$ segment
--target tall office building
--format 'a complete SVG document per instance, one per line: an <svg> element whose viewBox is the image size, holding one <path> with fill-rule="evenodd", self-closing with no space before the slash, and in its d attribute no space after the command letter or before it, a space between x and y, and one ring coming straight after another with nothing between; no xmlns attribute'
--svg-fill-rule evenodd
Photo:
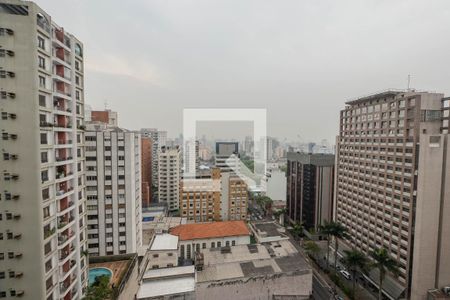
<svg viewBox="0 0 450 300"><path fill-rule="evenodd" d="M239 169L239 142L216 142L215 161L215 166L221 169L221 172L231 172L234 170Z"/></svg>
<svg viewBox="0 0 450 300"><path fill-rule="evenodd" d="M448 237L450 229L450 210L448 150L448 107L443 106L446 102L442 94L410 91L404 92L388 91L347 102L347 107L340 112L340 132L337 139L336 174L336 201L335 218L348 228L351 238L347 242L352 246L367 253L376 248L384 247L399 264L401 273L396 279L402 289L396 293L412 299L425 299L428 289L439 288L450 283L450 243Z"/></svg>
<svg viewBox="0 0 450 300"><path fill-rule="evenodd" d="M152 199L152 140L148 137L141 137L141 161L142 183L142 207L149 207Z"/></svg>
<svg viewBox="0 0 450 300"><path fill-rule="evenodd" d="M0 107L2 119L0 123L2 156L0 162L0 297L28 299L80 299L87 286L87 258L82 254L86 247L86 218L84 176L84 136L83 49L82 43L55 23L48 14L32 2L13 0L0 0Z"/></svg>
<svg viewBox="0 0 450 300"><path fill-rule="evenodd" d="M334 155L312 154L289 152L287 155L287 167L286 178L287 176L286 202L287 214L290 222L303 224L306 230L312 229L316 231L324 222L332 220L334 181L334 169L335 159Z"/></svg>
<svg viewBox="0 0 450 300"><path fill-rule="evenodd" d="M179 147L167 147L163 146L158 155L158 195L158 199L160 203L166 203L168 207L169 211L175 211L179 209L180 184L181 174L181 152Z"/></svg>
<svg viewBox="0 0 450 300"><path fill-rule="evenodd" d="M86 139L86 185L88 220L88 245L90 254L96 256L136 253L140 246L142 246L141 199L141 142L139 133L133 132L103 123L98 122L87 124Z"/></svg>

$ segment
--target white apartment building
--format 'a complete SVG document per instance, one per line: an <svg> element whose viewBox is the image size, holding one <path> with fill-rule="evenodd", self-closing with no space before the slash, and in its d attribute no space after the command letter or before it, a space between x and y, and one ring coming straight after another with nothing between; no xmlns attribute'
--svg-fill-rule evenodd
<svg viewBox="0 0 450 300"><path fill-rule="evenodd" d="M141 189L141 146L140 134L102 123L92 123L87 125L86 138L86 184L88 220L88 246L90 255L110 255L134 253L142 246Z"/></svg>
<svg viewBox="0 0 450 300"><path fill-rule="evenodd" d="M83 45L79 40L54 23L48 14L32 2L13 0L0 0L0 106L1 116L0 201L0 298L12 299L18 297L22 299L81 299L87 286L87 260L83 253L87 246L84 174L84 138Z"/></svg>
<svg viewBox="0 0 450 300"><path fill-rule="evenodd" d="M162 147L158 155L158 195L160 203L167 203L168 209L171 211L175 211L179 209L180 184L181 174L181 152L179 147Z"/></svg>

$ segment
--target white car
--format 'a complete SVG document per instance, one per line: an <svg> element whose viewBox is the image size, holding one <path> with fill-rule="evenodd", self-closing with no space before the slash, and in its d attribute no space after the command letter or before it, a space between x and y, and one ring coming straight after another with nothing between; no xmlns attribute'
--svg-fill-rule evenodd
<svg viewBox="0 0 450 300"><path fill-rule="evenodd" d="M339 273L345 278L348 280L351 280L352 279L351 275L348 271L344 270L341 270Z"/></svg>

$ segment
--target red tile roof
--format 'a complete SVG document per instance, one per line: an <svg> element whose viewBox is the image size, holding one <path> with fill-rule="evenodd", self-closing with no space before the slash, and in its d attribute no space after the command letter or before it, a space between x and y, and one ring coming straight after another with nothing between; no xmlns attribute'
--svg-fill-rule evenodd
<svg viewBox="0 0 450 300"><path fill-rule="evenodd" d="M242 236L250 234L248 227L244 221L225 221L221 222L203 223L180 225L175 227L170 230L171 235L177 235L181 241L186 240L200 239L225 237L234 236Z"/></svg>

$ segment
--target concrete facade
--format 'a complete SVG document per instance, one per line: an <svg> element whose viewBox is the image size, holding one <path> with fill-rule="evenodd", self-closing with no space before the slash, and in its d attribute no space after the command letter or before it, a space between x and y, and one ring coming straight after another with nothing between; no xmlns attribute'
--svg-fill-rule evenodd
<svg viewBox="0 0 450 300"><path fill-rule="evenodd" d="M146 137L141 137L141 163L142 185L142 207L144 208L149 206L151 202L152 198L152 142L150 138Z"/></svg>
<svg viewBox="0 0 450 300"><path fill-rule="evenodd" d="M141 153L140 134L100 123L91 123L87 125L86 138L86 174L88 221L88 238L89 254L98 256L136 253L142 245L141 168Z"/></svg>
<svg viewBox="0 0 450 300"><path fill-rule="evenodd" d="M0 163L0 185L1 189L0 213L2 217L0 223L0 271L4 277L0 281L0 294L8 299L19 297L23 299L80 299L87 285L87 260L81 253L86 249L86 209L85 205L83 128L84 124L84 96L83 45L77 38L52 21L52 17L31 1L1 0L0 5L0 44L3 54L0 58L0 107L2 119L0 123L2 156Z"/></svg>
<svg viewBox="0 0 450 300"><path fill-rule="evenodd" d="M400 272L397 280L404 288L403 296L412 299L426 299L427 289L441 288L450 283L449 264L447 257L450 250L447 236L449 229L448 218L450 198L448 193L447 158L448 154L447 141L448 128L445 124L448 109L443 104L443 94L408 91L388 91L348 102L346 108L341 111L340 134L337 139L335 209L336 219L348 228L352 239L346 242L357 249L367 253L376 248L384 247L399 264Z"/></svg>
<svg viewBox="0 0 450 300"><path fill-rule="evenodd" d="M169 211L175 211L179 209L180 186L181 172L181 152L179 147L162 147L158 155L158 199L160 203L166 203Z"/></svg>

